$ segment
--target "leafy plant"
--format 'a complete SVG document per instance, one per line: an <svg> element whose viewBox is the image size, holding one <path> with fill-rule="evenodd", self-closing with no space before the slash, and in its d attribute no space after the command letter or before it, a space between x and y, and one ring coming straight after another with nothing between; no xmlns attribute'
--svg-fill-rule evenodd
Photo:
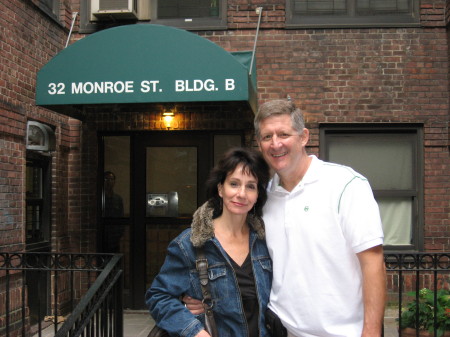
<svg viewBox="0 0 450 337"><path fill-rule="evenodd" d="M435 313L434 294L432 290L424 288L419 291L418 304L415 298L402 309L400 328L411 328L421 330L426 330L430 333L434 333L434 321ZM437 337L443 336L446 331L450 330L450 292L447 290L439 290L437 293L436 318L437 330ZM408 292L407 295L412 297L416 296L416 292ZM416 320L418 311L418 321Z"/></svg>

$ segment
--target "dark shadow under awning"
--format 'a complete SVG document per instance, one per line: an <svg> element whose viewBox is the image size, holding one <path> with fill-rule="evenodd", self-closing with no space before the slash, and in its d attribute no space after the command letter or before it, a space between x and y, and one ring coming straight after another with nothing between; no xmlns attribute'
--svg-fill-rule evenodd
<svg viewBox="0 0 450 337"><path fill-rule="evenodd" d="M241 101L248 103L255 113L257 100L255 61L249 77L252 52L242 52L230 53L208 40L190 32L170 27L148 24L135 24L108 29L88 36L61 51L38 72L36 90L36 104L64 114L68 105L74 106L98 104L186 102Z"/></svg>

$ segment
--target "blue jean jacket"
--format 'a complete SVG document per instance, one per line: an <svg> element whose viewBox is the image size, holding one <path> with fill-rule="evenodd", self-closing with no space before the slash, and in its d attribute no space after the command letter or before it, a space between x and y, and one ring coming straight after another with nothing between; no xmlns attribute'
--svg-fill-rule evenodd
<svg viewBox="0 0 450 337"><path fill-rule="evenodd" d="M172 336L178 336L195 337L204 327L204 314L196 316L189 311L179 299L185 294L198 299L202 298L200 283L195 263L196 253L191 237L196 230L189 228L182 233L169 244L167 257L159 273L146 293L146 304L158 326L167 331ZM220 337L246 337L248 329L236 276L227 255L216 238L203 232L201 241L208 263L208 272L213 302L214 317ZM250 230L250 252L259 306L259 329L261 337L270 337L265 327L264 315L269 299L272 277L272 265L265 241L257 231Z"/></svg>

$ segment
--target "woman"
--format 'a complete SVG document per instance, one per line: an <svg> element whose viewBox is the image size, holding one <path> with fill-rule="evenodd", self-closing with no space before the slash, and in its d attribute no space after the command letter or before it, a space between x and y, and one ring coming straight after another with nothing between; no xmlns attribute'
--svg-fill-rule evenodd
<svg viewBox="0 0 450 337"><path fill-rule="evenodd" d="M195 263L196 257L196 247L203 247L208 263L208 272L213 302L214 317L220 337L265 337L269 335L265 327L264 314L269 298L272 275L272 265L264 238L264 225L261 218L262 210L267 198L266 187L270 177L268 166L259 152L248 149L236 148L228 151L212 171L207 182L207 188L209 200L194 213L191 227L183 232L169 244L167 257L159 273L146 293L146 303L158 326L167 331L173 336L208 337L209 335L204 328L204 314L195 317L180 301L181 296L186 295L198 299L202 298L200 285Z"/></svg>

